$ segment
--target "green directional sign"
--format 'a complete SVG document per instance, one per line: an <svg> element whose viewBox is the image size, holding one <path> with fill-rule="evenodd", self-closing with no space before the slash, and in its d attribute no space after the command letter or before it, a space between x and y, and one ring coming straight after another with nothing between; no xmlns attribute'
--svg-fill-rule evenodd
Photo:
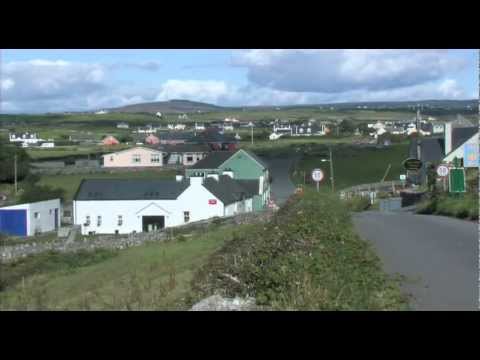
<svg viewBox="0 0 480 360"><path fill-rule="evenodd" d="M449 174L450 192L455 193L467 192L466 191L465 172L463 168L451 168Z"/></svg>

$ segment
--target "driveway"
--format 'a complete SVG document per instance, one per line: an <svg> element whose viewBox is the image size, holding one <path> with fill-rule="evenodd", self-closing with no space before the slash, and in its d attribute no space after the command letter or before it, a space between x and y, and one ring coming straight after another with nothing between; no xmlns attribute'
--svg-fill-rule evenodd
<svg viewBox="0 0 480 360"><path fill-rule="evenodd" d="M404 291L412 296L411 301L411 307L415 310L478 310L478 303L479 297L478 290L479 280L478 261L479 257L478 248L478 224L457 219L438 216L424 215L418 215L406 212L381 212L369 211L357 214L353 218L355 226L360 236L372 243L383 263L384 269L387 273L406 275L406 280L402 286Z"/></svg>
<svg viewBox="0 0 480 360"><path fill-rule="evenodd" d="M276 204L280 206L287 200L290 195L294 193L296 187L290 180L289 171L291 167L298 158L298 156L291 156L293 157L279 158L262 158L269 166L269 170L273 180L271 185L272 197Z"/></svg>

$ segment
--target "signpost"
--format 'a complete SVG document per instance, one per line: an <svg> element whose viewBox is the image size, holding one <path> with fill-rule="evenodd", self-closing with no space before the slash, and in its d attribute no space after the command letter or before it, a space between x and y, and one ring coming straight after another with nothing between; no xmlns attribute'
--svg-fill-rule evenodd
<svg viewBox="0 0 480 360"><path fill-rule="evenodd" d="M463 168L451 168L449 174L450 174L449 179L449 191L453 193L461 193L466 192L465 172Z"/></svg>
<svg viewBox="0 0 480 360"><path fill-rule="evenodd" d="M324 177L324 175L322 171L322 170L317 168L312 171L312 178L316 183L317 188L317 192L319 192L319 186L320 180L321 182Z"/></svg>
<svg viewBox="0 0 480 360"><path fill-rule="evenodd" d="M403 163L404 168L408 171L416 171L420 170L423 164L420 160L412 158L407 158Z"/></svg>
<svg viewBox="0 0 480 360"><path fill-rule="evenodd" d="M444 164L437 166L437 175L442 178L443 188L444 191L447 191L447 184L446 184L448 173L449 175L449 169L447 165L442 165Z"/></svg>

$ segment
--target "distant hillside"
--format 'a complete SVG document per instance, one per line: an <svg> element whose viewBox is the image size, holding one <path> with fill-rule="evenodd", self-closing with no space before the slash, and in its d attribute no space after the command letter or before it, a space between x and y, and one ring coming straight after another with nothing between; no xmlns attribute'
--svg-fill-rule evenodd
<svg viewBox="0 0 480 360"><path fill-rule="evenodd" d="M225 110L226 108L206 103L184 100L168 100L170 101L153 102L136 104L115 108L108 109L109 111L114 112L141 113L155 113L159 112L164 113L182 113L205 112L209 112Z"/></svg>

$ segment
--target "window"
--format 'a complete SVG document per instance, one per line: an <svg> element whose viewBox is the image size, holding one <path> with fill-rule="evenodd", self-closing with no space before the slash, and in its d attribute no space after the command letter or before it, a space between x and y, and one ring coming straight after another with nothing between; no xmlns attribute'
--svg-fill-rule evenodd
<svg viewBox="0 0 480 360"><path fill-rule="evenodd" d="M38 212L34 212L34 219L40 219L40 213Z"/></svg>
<svg viewBox="0 0 480 360"><path fill-rule="evenodd" d="M97 216L97 226L101 226L102 221L102 217L101 216Z"/></svg>
<svg viewBox="0 0 480 360"><path fill-rule="evenodd" d="M66 217L71 217L71 211L68 210L64 210L63 212L63 216Z"/></svg>
<svg viewBox="0 0 480 360"><path fill-rule="evenodd" d="M113 162L114 161L114 157L112 156L110 156L110 162Z"/></svg>
<svg viewBox="0 0 480 360"><path fill-rule="evenodd" d="M151 163L159 163L160 161L160 155L158 154L151 154Z"/></svg>
<svg viewBox="0 0 480 360"><path fill-rule="evenodd" d="M189 222L190 218L190 212L188 211L184 211L184 220L185 224L187 222Z"/></svg>
<svg viewBox="0 0 480 360"><path fill-rule="evenodd" d="M187 156L187 162L192 162L193 160L193 156Z"/></svg>
<svg viewBox="0 0 480 360"><path fill-rule="evenodd" d="M84 226L89 226L90 224L90 216L86 216L86 217L85 221Z"/></svg>
<svg viewBox="0 0 480 360"><path fill-rule="evenodd" d="M141 156L139 154L135 154L133 155L132 156L132 163L140 163L141 161Z"/></svg>
<svg viewBox="0 0 480 360"><path fill-rule="evenodd" d="M123 219L122 215L118 215L118 226L121 226L123 223Z"/></svg>

